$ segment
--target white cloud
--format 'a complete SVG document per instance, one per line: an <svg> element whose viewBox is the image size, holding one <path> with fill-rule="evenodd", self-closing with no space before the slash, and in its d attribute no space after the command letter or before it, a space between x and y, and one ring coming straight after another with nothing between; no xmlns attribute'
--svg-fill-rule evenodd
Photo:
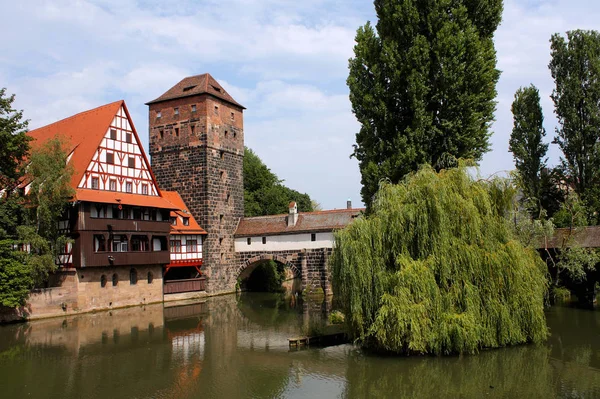
<svg viewBox="0 0 600 399"><path fill-rule="evenodd" d="M351 56L356 28L375 16L372 4L361 0L307 0L300 2L281 0L221 0L166 2L155 0L140 2L133 0L30 0L3 4L4 19L0 31L7 40L0 42L0 79L10 92L17 93L17 104L36 127L121 98L126 100L143 143L147 143L147 108L144 103L158 96L185 76L209 71L245 107L245 140L289 186L308 193L327 208L343 206L347 196L359 202L360 179L356 159L349 159L358 126L351 112L346 84L347 62ZM549 142L554 134L553 105L549 98L553 85L548 69L550 34L576 28L600 29L600 5L594 0L544 0L528 1L506 0L502 25L496 35L499 66L503 73L498 86L498 107L492 140L493 151L483 157L482 172L487 174L513 167L507 141L513 124L510 106L517 87L535 83L541 91ZM551 159L558 160L558 150L551 146Z"/></svg>

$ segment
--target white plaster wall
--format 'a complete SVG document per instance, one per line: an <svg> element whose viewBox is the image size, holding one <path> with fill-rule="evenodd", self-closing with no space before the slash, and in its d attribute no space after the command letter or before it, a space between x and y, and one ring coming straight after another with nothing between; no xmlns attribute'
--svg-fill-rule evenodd
<svg viewBox="0 0 600 399"><path fill-rule="evenodd" d="M235 239L235 252L258 251L272 251L295 250L305 249L328 248L333 248L333 232L321 232L316 234L316 241L311 241L311 233L294 234L266 236L266 244L262 244L262 236L251 237L251 245L247 244L247 237L239 237Z"/></svg>

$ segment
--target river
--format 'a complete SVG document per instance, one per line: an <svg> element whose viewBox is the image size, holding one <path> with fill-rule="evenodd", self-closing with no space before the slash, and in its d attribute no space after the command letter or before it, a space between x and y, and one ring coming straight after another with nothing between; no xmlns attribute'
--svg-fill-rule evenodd
<svg viewBox="0 0 600 399"><path fill-rule="evenodd" d="M300 302L274 294L246 294L209 298L201 303L164 307L160 304L19 324L0 326L0 398L344 398L600 398L600 312L555 306L546 313L551 336L545 345L531 345L482 352L474 356L438 357L385 357L366 353L350 344L290 351L287 338L298 335L321 322L332 308L330 303Z"/></svg>

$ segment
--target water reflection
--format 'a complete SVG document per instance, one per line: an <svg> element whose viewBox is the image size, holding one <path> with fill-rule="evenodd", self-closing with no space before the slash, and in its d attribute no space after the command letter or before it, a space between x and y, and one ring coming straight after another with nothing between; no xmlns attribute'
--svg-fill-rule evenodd
<svg viewBox="0 0 600 399"><path fill-rule="evenodd" d="M173 307L156 305L0 327L0 374L3 397L76 398L189 398L202 396L219 398L248 397L344 397L351 398L382 397L433 398L444 397L530 397L585 398L600 397L600 366L599 313L566 308L554 308L547 313L552 335L545 346L528 346L483 352L476 356L441 358L418 357L406 358L383 357L363 352L350 345L290 352L286 338L300 334L312 323L323 321L331 309L331 302L303 302L294 298L268 294L248 294L240 297L228 296L209 299L205 302Z"/></svg>

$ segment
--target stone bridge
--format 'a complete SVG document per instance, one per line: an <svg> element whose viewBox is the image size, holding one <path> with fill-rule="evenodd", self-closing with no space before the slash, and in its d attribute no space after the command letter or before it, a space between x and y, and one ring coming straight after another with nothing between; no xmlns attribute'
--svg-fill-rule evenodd
<svg viewBox="0 0 600 399"><path fill-rule="evenodd" d="M292 273L295 278L301 279L301 290L314 291L321 287L326 296L332 294L330 274L327 265L332 252L332 248L315 248L311 249L270 251L255 251L239 252L236 254L237 258L238 268L236 272L236 279L240 277L248 277L256 267L256 266L265 261L272 260L286 266Z"/></svg>

